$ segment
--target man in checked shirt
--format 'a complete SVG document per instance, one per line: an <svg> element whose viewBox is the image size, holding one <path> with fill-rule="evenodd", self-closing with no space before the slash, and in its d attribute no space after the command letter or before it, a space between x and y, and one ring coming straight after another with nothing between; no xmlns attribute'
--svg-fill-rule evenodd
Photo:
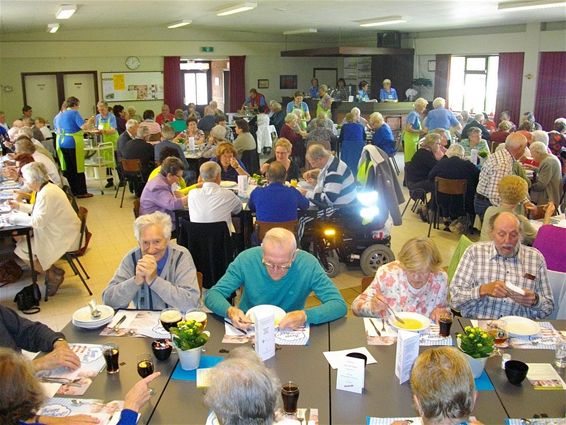
<svg viewBox="0 0 566 425"><path fill-rule="evenodd" d="M450 286L451 307L461 312L463 317L486 319L496 319L503 316L511 315L527 317L533 319L541 319L548 316L553 311L554 303L548 280L546 264L542 255L538 250L521 244L521 231L520 222L514 214L509 212L502 212L491 218L490 225L492 241L475 243L467 249L462 257Z"/></svg>

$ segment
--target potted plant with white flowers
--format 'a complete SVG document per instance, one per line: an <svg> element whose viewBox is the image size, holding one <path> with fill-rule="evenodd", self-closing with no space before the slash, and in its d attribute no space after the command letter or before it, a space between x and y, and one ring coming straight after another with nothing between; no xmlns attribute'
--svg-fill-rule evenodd
<svg viewBox="0 0 566 425"><path fill-rule="evenodd" d="M202 347L206 344L210 335L208 331L204 331L203 324L194 320L187 321L182 321L178 322L176 327L172 327L170 331L172 335L173 344L177 349L181 366L185 370L193 370L199 367L200 360L202 351Z"/></svg>
<svg viewBox="0 0 566 425"><path fill-rule="evenodd" d="M457 336L457 341L459 349L464 353L469 362L474 378L478 378L482 373L485 367L485 363L494 351L494 337L479 327L466 326L463 333L459 333Z"/></svg>

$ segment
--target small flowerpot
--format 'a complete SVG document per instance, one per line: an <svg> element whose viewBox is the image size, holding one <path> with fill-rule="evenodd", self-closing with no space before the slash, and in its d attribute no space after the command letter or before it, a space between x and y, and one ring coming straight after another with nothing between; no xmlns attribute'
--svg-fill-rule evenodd
<svg viewBox="0 0 566 425"><path fill-rule="evenodd" d="M474 378L475 379L479 378L482 374L485 368L485 365L488 358L487 357L481 358L474 358L465 353L463 353L466 358L467 359L472 371L472 374Z"/></svg>
<svg viewBox="0 0 566 425"><path fill-rule="evenodd" d="M181 368L185 370L193 370L197 369L200 363L201 356L203 347L199 347L188 350L181 350L176 346L181 366Z"/></svg>

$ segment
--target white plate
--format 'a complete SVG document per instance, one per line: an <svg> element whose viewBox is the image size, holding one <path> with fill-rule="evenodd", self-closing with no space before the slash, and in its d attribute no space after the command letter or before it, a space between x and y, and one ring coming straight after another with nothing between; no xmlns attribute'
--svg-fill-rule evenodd
<svg viewBox="0 0 566 425"><path fill-rule="evenodd" d="M87 325L92 324L97 324L107 320L109 317L111 320L114 315L114 311L112 307L104 305L99 304L97 307L101 314L99 318L93 318L91 315L90 307L88 306L83 307L74 312L72 318L74 322Z"/></svg>
<svg viewBox="0 0 566 425"><path fill-rule="evenodd" d="M87 329L95 329L100 328L107 325L112 322L113 316L112 316L100 322L88 323L82 322L78 322L74 320L72 320L73 325L80 328Z"/></svg>
<svg viewBox="0 0 566 425"><path fill-rule="evenodd" d="M505 329L509 334L517 336L531 336L540 333L541 329L538 323L530 319L524 317L516 316L506 316L499 319L505 321Z"/></svg>
<svg viewBox="0 0 566 425"><path fill-rule="evenodd" d="M220 186L224 188L232 188L237 186L238 185L237 182L229 181L221 181Z"/></svg>
<svg viewBox="0 0 566 425"><path fill-rule="evenodd" d="M297 185L302 188L307 189L313 189L313 186L306 181L302 180L301 180L299 181L298 181Z"/></svg>
<svg viewBox="0 0 566 425"><path fill-rule="evenodd" d="M259 305L249 309L246 313L246 317L255 324L255 316L254 316L256 312L267 313L273 313L275 318L275 326L279 326L278 325L280 321L286 314L284 310L277 306L271 305Z"/></svg>
<svg viewBox="0 0 566 425"><path fill-rule="evenodd" d="M404 325L397 322L392 315L389 318L389 323L397 329L411 331L416 332L421 331L427 329L430 325L430 319L418 313L412 312L396 312L396 315L407 322ZM420 326L415 325L414 327L408 328L404 326L410 325L411 321L416 321L420 322Z"/></svg>

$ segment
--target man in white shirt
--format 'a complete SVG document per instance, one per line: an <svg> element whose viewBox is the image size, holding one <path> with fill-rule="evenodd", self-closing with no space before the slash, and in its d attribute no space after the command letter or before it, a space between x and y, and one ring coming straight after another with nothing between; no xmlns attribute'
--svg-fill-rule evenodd
<svg viewBox="0 0 566 425"><path fill-rule="evenodd" d="M231 234L235 231L232 221L231 216L238 213L242 210L242 203L235 193L227 189L220 187L221 177L221 169L219 164L215 162L209 161L201 165L200 170L200 178L203 183L201 188L191 190L188 195L188 207L191 221L198 223L207 223L225 221Z"/></svg>

